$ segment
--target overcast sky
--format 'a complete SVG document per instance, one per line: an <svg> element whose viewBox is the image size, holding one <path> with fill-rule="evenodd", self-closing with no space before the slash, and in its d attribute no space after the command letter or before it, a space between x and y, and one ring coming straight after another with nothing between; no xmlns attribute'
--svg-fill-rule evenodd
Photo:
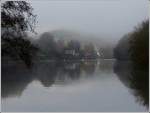
<svg viewBox="0 0 150 113"><path fill-rule="evenodd" d="M132 30L133 30L134 26L135 26L144 20L148 18L148 0L90 0L73 0L68 1L62 0L57 0L53 1L53 0L48 1L41 0L37 1L30 1L30 2L34 9L34 13L38 16L37 18L38 22L36 30L38 33L42 33L42 32L60 29L66 29L93 34L99 36L103 36L107 38L116 39L118 39L123 35Z"/></svg>

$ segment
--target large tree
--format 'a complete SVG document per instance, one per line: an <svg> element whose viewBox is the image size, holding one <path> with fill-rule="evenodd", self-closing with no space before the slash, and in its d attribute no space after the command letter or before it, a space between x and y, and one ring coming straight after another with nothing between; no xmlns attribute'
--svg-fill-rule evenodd
<svg viewBox="0 0 150 113"><path fill-rule="evenodd" d="M36 49L27 38L28 37L27 32L28 31L35 32L34 30L36 22L36 15L33 14L33 9L30 4L24 1L5 1L1 6L1 30L2 36L1 34L2 42L2 60L7 56L8 56L14 59L19 59L25 62L25 64L29 66L32 62L32 58L35 51L34 50Z"/></svg>
<svg viewBox="0 0 150 113"><path fill-rule="evenodd" d="M137 27L136 28L132 34L131 36L130 47L131 59L135 62L141 67L145 67L144 68L146 67L148 70L149 64L149 21L147 21L149 20L145 21Z"/></svg>
<svg viewBox="0 0 150 113"><path fill-rule="evenodd" d="M2 30L5 29L10 29L14 31L17 31L19 33L30 30L30 31L34 32L34 28L36 23L36 15L33 14L33 9L30 4L24 1L7 1L3 3L2 2L1 11L1 22Z"/></svg>

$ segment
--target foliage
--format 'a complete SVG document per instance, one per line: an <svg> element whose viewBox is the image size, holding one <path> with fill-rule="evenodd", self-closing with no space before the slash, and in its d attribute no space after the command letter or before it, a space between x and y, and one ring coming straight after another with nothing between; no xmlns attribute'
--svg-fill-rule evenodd
<svg viewBox="0 0 150 113"><path fill-rule="evenodd" d="M126 35L121 39L120 40L114 50L114 55L116 59L121 60L131 60L139 64L139 65L143 65L148 67L149 57L149 24L148 20L146 21L145 21L137 27L136 27L134 31L131 32Z"/></svg>
<svg viewBox="0 0 150 113"><path fill-rule="evenodd" d="M126 34L128 35L124 35L123 38L120 39L117 45L114 49L114 57L119 60L129 60L129 55L130 57L129 52L129 46L130 34Z"/></svg>
<svg viewBox="0 0 150 113"><path fill-rule="evenodd" d="M3 46L2 44L2 56L4 56L4 57L8 55L13 59L16 60L20 60L24 61L24 62L27 66L31 66L32 64L32 60L37 50L37 48L36 47L32 45L30 41L23 38L17 37L12 38L14 39L5 38L4 37L3 42L5 42Z"/></svg>
<svg viewBox="0 0 150 113"><path fill-rule="evenodd" d="M116 59L121 61L126 60L130 60L132 65L130 68L128 65L126 72L121 73L120 76L121 77L129 76L127 77L129 81L129 86L132 90L133 88L133 94L137 97L137 101L139 101L139 102L147 107L149 106L149 67L149 21L147 20L143 22L139 25L139 26L135 28L135 30L121 39L118 44L114 50L114 54ZM129 74L125 75L127 71L131 71ZM119 70L119 69L121 65L116 69L116 71ZM123 59L127 57L129 58L127 59Z"/></svg>
<svg viewBox="0 0 150 113"><path fill-rule="evenodd" d="M145 69L145 66L148 70L149 62L149 22L148 20L144 22L140 25L140 26L136 28L134 32L133 32L131 36L130 47L131 59L135 62L140 66L144 66Z"/></svg>
<svg viewBox="0 0 150 113"><path fill-rule="evenodd" d="M30 5L30 4L24 1L7 1L3 3L1 9L1 20L2 30L1 28L2 34L2 57L4 57L8 56L16 60L22 60L28 66L30 66L32 63L32 59L35 52L36 49L37 51L37 48L33 46L31 42L27 39L28 35L27 35L26 31L30 31L35 33L34 29L36 22L36 15L35 15L32 13L33 9Z"/></svg>
<svg viewBox="0 0 150 113"><path fill-rule="evenodd" d="M35 15L32 13L33 9L30 5L30 4L24 1L7 1L3 3L2 2L1 11L1 23L2 29L4 28L6 29L10 29L15 31L19 33L21 33L23 31L29 30L33 32L34 32L34 28L36 23L36 15Z"/></svg>

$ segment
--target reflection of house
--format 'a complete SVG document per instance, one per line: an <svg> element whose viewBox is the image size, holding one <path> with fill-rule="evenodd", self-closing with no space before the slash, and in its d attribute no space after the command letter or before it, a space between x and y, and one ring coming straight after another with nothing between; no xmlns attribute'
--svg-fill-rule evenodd
<svg viewBox="0 0 150 113"><path fill-rule="evenodd" d="M97 55L99 58L101 54L99 54L101 53L97 51Z"/></svg>
<svg viewBox="0 0 150 113"><path fill-rule="evenodd" d="M89 57L93 55L92 54L87 52L85 53L85 57Z"/></svg>
<svg viewBox="0 0 150 113"><path fill-rule="evenodd" d="M87 58L96 58L100 57L100 53L98 51L90 52L89 53L88 51L84 53L84 57Z"/></svg>

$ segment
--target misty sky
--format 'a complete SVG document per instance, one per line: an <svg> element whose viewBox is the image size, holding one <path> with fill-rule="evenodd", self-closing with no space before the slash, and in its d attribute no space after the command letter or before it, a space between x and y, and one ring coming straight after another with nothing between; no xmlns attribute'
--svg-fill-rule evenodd
<svg viewBox="0 0 150 113"><path fill-rule="evenodd" d="M148 18L148 0L90 0L78 0L74 1L72 0L68 1L58 0L52 1L54 0L46 1L43 0L39 1L30 1L30 2L34 9L34 13L38 16L37 18L38 22L36 30L39 33L60 29L64 29L82 32L104 37L107 38L116 39L121 38L121 36L132 30L133 30L134 26L135 26L144 20Z"/></svg>

